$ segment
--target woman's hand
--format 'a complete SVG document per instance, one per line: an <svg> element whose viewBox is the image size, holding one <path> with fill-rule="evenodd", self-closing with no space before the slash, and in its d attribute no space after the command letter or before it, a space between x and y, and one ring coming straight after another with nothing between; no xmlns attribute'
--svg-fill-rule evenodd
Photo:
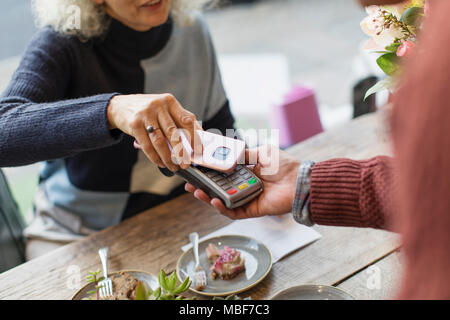
<svg viewBox="0 0 450 320"><path fill-rule="evenodd" d="M264 191L255 199L249 203L233 210L226 208L222 201L216 198L212 199L203 191L190 184L185 184L185 189L193 194L196 198L205 202L213 206L224 215L232 219L242 219L258 217L266 215L279 215L287 213L291 211L296 189L297 176L300 162L285 152L271 146L266 146L247 151L246 156L247 163L256 163L253 172L264 182Z"/></svg>
<svg viewBox="0 0 450 320"><path fill-rule="evenodd" d="M194 152L202 152L201 140L195 130L202 129L198 123L194 114L183 108L173 95L169 94L138 94L136 95L117 95L111 99L107 109L107 115L110 129L118 129L136 139L137 145L145 154L150 160L162 168L166 167L172 171L176 171L179 169L178 164L184 169L188 168L190 164L190 155L188 155L182 146L178 128L183 129L191 145ZM152 133L147 133L146 127L153 126L154 130ZM181 151L173 154L169 149L168 142L174 150Z"/></svg>

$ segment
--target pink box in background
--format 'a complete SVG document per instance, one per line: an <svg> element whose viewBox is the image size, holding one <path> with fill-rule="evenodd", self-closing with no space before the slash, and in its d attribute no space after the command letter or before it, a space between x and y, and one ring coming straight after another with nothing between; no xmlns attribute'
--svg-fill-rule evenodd
<svg viewBox="0 0 450 320"><path fill-rule="evenodd" d="M311 87L297 85L284 97L284 101L281 105L272 107L272 112L271 123L272 129L280 129L280 147L285 148L304 140L319 133L323 132L323 128L321 123L314 91Z"/></svg>

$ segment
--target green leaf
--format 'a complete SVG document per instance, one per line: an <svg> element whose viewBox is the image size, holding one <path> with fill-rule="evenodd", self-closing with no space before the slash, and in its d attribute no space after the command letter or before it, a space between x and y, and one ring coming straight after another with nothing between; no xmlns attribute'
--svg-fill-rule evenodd
<svg viewBox="0 0 450 320"><path fill-rule="evenodd" d="M148 300L149 295L145 284L141 281L139 281L136 290L136 300Z"/></svg>
<svg viewBox="0 0 450 320"><path fill-rule="evenodd" d="M186 277L182 284L177 288L174 290L174 294L180 294L187 290L190 287L191 283L190 278L188 277Z"/></svg>
<svg viewBox="0 0 450 320"><path fill-rule="evenodd" d="M175 290L178 280L175 270L170 276L168 282L168 287L170 292L173 293L174 289Z"/></svg>
<svg viewBox="0 0 450 320"><path fill-rule="evenodd" d="M395 74L398 71L399 67L398 63L399 61L398 57L397 57L396 53L388 53L381 56L377 59L377 63L382 70L388 75L391 76Z"/></svg>
<svg viewBox="0 0 450 320"><path fill-rule="evenodd" d="M424 9L420 7L411 7L404 11L400 20L406 24L409 25L414 26L416 27L420 25L421 20L424 15Z"/></svg>
<svg viewBox="0 0 450 320"><path fill-rule="evenodd" d="M167 276L163 269L161 269L159 275L159 281L160 285L164 291L168 292L169 290L168 281Z"/></svg>
<svg viewBox="0 0 450 320"><path fill-rule="evenodd" d="M380 81L372 87L367 91L365 96L364 101L371 95L384 90L390 89L394 86L394 82L392 78L387 78L385 79Z"/></svg>
<svg viewBox="0 0 450 320"><path fill-rule="evenodd" d="M153 296L157 299L159 299L161 295L161 287L157 288L157 289L153 291Z"/></svg>
<svg viewBox="0 0 450 320"><path fill-rule="evenodd" d="M395 42L385 48L388 52L385 53L395 53L395 55L397 51L401 44L400 42Z"/></svg>

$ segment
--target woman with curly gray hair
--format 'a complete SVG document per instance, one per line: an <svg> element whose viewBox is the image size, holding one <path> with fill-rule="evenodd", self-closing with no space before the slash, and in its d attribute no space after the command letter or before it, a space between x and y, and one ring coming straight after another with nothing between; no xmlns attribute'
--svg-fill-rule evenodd
<svg viewBox="0 0 450 320"><path fill-rule="evenodd" d="M0 166L15 166L46 160L40 175L40 182L34 205L34 220L24 232L28 239L28 258L34 257L56 247L117 223L124 219L169 199L183 192L182 181L177 178L167 178L159 172L158 167L174 171L191 165L183 153L173 156L169 147L180 151L180 136L175 134L177 128L185 129L195 150L199 151L202 147L195 138L202 120L204 129L216 128L222 131L233 126L234 122L221 81L214 50L207 27L197 12L210 1L204 0L34 0L32 4L38 26L42 27L32 40L8 87L0 99L0 137Z"/></svg>

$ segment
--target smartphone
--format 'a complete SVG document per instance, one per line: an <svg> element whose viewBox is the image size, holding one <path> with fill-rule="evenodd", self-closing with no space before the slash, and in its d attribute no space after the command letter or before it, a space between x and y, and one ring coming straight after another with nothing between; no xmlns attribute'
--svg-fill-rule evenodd
<svg viewBox="0 0 450 320"><path fill-rule="evenodd" d="M238 163L245 163L245 142L241 140L235 139L201 130L196 130L201 140L203 147L203 152L199 154L194 153L188 140L181 129L180 133L183 145L185 149L190 156L191 163L193 163L202 167L209 168L220 172L231 173Z"/></svg>

